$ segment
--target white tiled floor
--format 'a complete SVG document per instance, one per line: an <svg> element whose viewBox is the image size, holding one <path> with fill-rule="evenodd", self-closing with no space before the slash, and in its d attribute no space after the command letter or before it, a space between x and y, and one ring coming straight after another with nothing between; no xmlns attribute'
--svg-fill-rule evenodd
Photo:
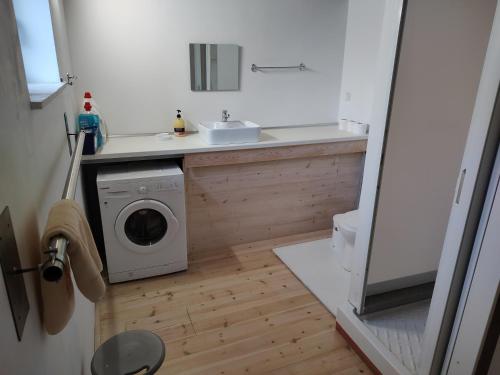
<svg viewBox="0 0 500 375"><path fill-rule="evenodd" d="M430 305L430 300L427 300L386 310L363 317L363 322L375 335L403 364L411 373L417 374L417 366L420 355L423 336L427 317Z"/></svg>
<svg viewBox="0 0 500 375"><path fill-rule="evenodd" d="M275 253L304 284L327 308L333 315L337 315L337 308L347 301L350 282L350 272L345 271L341 266L334 255L331 245L331 239L326 239L282 247L274 249Z"/></svg>

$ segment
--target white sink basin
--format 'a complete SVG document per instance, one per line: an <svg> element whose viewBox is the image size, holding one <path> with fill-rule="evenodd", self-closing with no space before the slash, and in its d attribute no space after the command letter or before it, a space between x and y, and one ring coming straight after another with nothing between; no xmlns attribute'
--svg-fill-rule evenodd
<svg viewBox="0 0 500 375"><path fill-rule="evenodd" d="M198 126L199 134L206 143L211 144L230 144L253 143L258 143L261 130L260 126L249 121L228 121L226 122L220 121L214 122L200 122Z"/></svg>

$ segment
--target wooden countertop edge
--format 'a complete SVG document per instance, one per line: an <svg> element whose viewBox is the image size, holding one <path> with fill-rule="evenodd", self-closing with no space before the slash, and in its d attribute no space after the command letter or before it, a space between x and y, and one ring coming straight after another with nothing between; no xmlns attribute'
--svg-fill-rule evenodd
<svg viewBox="0 0 500 375"><path fill-rule="evenodd" d="M271 161L277 160L292 159L356 153L365 153L368 140L355 140L353 141L348 141L287 146L281 146L265 148L224 151L219 151L205 152L193 154L186 154L184 160L184 167L189 168L213 166L229 165Z"/></svg>

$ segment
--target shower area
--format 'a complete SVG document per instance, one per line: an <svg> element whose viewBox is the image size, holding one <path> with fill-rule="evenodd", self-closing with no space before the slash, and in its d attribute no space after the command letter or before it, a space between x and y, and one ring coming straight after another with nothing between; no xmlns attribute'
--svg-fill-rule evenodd
<svg viewBox="0 0 500 375"><path fill-rule="evenodd" d="M361 324L359 330L367 333L386 349L386 359L393 364L380 372L409 374L428 373L421 364L430 308L452 208L460 203L460 194L467 171L461 167L471 126L497 4L497 0L486 0L471 6L467 2L422 0L418 1L403 1L397 56L385 124L373 130L369 141L360 206L361 219L352 274L349 300L352 305L339 313L338 320L349 326L347 315L352 314ZM377 169L378 174L370 173L369 168Z"/></svg>

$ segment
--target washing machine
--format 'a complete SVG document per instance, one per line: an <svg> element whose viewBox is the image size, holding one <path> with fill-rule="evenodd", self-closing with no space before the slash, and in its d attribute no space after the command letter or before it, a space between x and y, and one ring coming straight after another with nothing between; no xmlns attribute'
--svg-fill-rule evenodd
<svg viewBox="0 0 500 375"><path fill-rule="evenodd" d="M187 251L184 176L180 168L173 162L157 162L153 163L127 164L102 168L97 174L97 184L109 280L113 283L171 273L187 269Z"/></svg>

